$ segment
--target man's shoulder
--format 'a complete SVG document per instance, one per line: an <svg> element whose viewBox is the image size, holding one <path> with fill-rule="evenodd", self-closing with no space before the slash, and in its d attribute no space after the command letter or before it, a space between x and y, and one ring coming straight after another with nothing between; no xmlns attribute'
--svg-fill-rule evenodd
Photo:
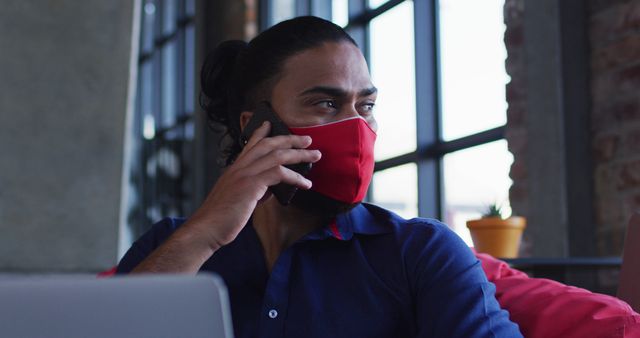
<svg viewBox="0 0 640 338"><path fill-rule="evenodd" d="M394 212L373 204L363 203L363 206L379 226L385 229L387 233L393 233L399 238L406 239L418 236L424 239L429 238L435 238L443 240L448 240L452 236L457 236L446 224L434 218L417 217L411 218L405 218L399 215Z"/></svg>
<svg viewBox="0 0 640 338"><path fill-rule="evenodd" d="M425 257L448 256L453 255L465 258L465 260L472 264L475 260L469 248L459 236L445 224L437 219L417 217L407 219L400 216L393 212L372 204L363 204L367 211L373 218L379 227L383 227L386 231L388 239L393 241L395 245L399 248L403 257L413 257L417 259L420 257Z"/></svg>

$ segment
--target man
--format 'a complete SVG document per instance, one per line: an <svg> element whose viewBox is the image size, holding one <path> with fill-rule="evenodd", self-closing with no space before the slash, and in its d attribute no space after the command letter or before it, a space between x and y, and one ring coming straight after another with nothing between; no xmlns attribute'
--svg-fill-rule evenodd
<svg viewBox="0 0 640 338"><path fill-rule="evenodd" d="M238 337L520 337L518 330L495 300L493 285L487 281L478 261L461 240L444 225L434 220L422 219L405 220L379 207L361 203L373 174L373 148L377 127L373 112L377 91L371 82L366 63L355 43L340 27L319 18L301 17L277 24L248 43L234 41L223 43L208 58L201 73L205 110L213 123L221 124L228 130L227 168L199 209L188 219L164 219L133 245L118 267L118 272L158 272L189 273L212 271L222 276L229 289L234 327ZM266 101L293 134L270 137L271 123L265 123L246 140L241 136L257 107ZM283 204L271 195L271 187L282 183L299 188L290 205ZM285 166L299 163L313 163L306 177Z"/></svg>

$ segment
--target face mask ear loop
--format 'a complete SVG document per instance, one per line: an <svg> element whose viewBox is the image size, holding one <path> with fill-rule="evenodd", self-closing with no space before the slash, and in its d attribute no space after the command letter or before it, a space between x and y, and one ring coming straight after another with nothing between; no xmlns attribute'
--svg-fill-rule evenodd
<svg viewBox="0 0 640 338"><path fill-rule="evenodd" d="M364 120L359 123L357 128L358 136L358 170L360 171L363 166L364 161L365 149L365 142L362 128L367 128L369 124ZM356 194L362 189L363 179L362 172L357 178L358 182L357 183ZM363 127L361 123L367 124Z"/></svg>

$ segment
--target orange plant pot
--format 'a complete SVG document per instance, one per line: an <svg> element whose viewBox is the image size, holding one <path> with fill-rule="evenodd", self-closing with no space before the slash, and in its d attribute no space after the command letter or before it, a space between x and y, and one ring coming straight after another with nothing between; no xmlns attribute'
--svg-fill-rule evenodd
<svg viewBox="0 0 640 338"><path fill-rule="evenodd" d="M518 252L523 232L526 226L526 218L515 216L507 219L502 219L498 217L489 217L476 220L467 221L467 227L469 228L476 251L489 254L495 257L502 258L517 258Z"/></svg>

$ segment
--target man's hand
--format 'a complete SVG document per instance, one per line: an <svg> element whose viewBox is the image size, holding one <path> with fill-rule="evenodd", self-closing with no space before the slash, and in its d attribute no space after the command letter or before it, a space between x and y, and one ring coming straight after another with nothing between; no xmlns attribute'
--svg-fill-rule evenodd
<svg viewBox="0 0 640 338"><path fill-rule="evenodd" d="M282 182L303 189L311 188L311 182L300 174L283 166L303 162L317 162L321 156L319 151L306 149L311 143L311 137L293 135L269 137L270 123L266 122L256 130L236 160L225 172L220 178L202 205L189 220L186 225L196 227L208 229L208 243L213 250L232 242L247 222L258 202L269 197L268 187Z"/></svg>
<svg viewBox="0 0 640 338"><path fill-rule="evenodd" d="M282 182L303 189L309 189L312 183L300 174L285 167L285 165L307 162L314 163L322 157L319 151L306 149L311 143L311 137L294 135L268 137L271 125L266 122L256 130L234 163L230 165L217 182L199 209L162 245L133 270L137 272L197 272L203 263L219 248L233 241L248 221L256 206L260 201L269 197L268 187Z"/></svg>

